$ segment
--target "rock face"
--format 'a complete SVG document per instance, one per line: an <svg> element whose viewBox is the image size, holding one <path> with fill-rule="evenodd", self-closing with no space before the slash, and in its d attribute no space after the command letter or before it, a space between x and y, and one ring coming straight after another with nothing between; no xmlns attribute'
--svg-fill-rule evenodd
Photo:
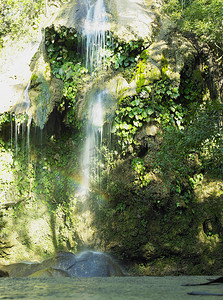
<svg viewBox="0 0 223 300"><path fill-rule="evenodd" d="M44 55L44 51L40 49L38 50L39 57L35 60L34 58L31 65L32 67L32 74L29 92L29 96L32 104L29 114L33 117L36 125L42 129L46 123L50 114L53 110L56 105L56 103L60 101L63 95L63 82L52 75L50 64L45 60Z"/></svg>
<svg viewBox="0 0 223 300"><path fill-rule="evenodd" d="M124 273L120 266L108 255L100 252L87 251L76 255L70 252L62 252L57 254L54 258L46 260L41 263L18 263L5 266L0 266L0 277L25 277L29 276L34 277L101 277L120 276L124 276Z"/></svg>
<svg viewBox="0 0 223 300"><path fill-rule="evenodd" d="M158 10L160 9L161 1L157 0L146 0L148 1L138 0L134 1L128 0L121 1L117 0L111 1L106 1L109 2L108 6L110 10L111 18L111 31L115 33L118 37L128 42L130 40L137 40L141 39L145 40L150 41L154 32L154 30L157 25Z"/></svg>
<svg viewBox="0 0 223 300"><path fill-rule="evenodd" d="M42 38L38 36L33 42L28 42L21 45L18 43L9 44L6 48L1 49L0 56L1 63L0 64L0 89L1 97L0 110L0 114L11 111L12 108L17 104L23 101L24 96L24 92L29 82L31 76L31 72L29 66L31 59L37 50L41 39Z"/></svg>

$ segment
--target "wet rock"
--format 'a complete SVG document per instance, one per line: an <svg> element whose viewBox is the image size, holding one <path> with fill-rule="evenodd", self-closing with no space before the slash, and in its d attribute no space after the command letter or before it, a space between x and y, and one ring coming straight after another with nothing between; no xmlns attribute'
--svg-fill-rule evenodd
<svg viewBox="0 0 223 300"><path fill-rule="evenodd" d="M119 38L126 41L133 40L143 39L150 40L154 30L158 25L158 18L161 0L147 0L146 2L141 0L134 1L126 0L121 1L117 0L105 1L107 16L109 21L106 29L111 31L115 33ZM80 31L82 30L86 18L87 12L87 7L85 3L81 0L73 0L67 4L62 7L54 17L50 20L49 24L54 24L54 26L58 28L62 26L73 28L75 28Z"/></svg>
<svg viewBox="0 0 223 300"><path fill-rule="evenodd" d="M26 276L35 277L103 277L120 276L124 276L125 274L121 267L108 255L104 253L91 251L87 251L76 255L70 252L63 252L59 253L53 258L46 260L41 263L18 263L4 266L0 266L0 276L5 277L7 276L12 277L28 277Z"/></svg>
<svg viewBox="0 0 223 300"><path fill-rule="evenodd" d="M39 50L40 54L35 61L35 58L32 63L33 73L30 86L29 93L30 100L32 105L30 114L32 115L37 126L39 126L42 130L46 123L50 114L51 114L54 108L56 103L60 102L63 94L63 82L60 80L52 76L50 64L46 62L43 53L45 52Z"/></svg>
<svg viewBox="0 0 223 300"><path fill-rule="evenodd" d="M26 277L42 269L41 264L37 263L14 263L16 264L5 265L1 265L0 267L0 271L5 273L8 274L9 277Z"/></svg>
<svg viewBox="0 0 223 300"><path fill-rule="evenodd" d="M33 273L28 277L39 277L37 278L42 277L70 277L68 273L68 272L62 270L49 268L50 269L44 269Z"/></svg>
<svg viewBox="0 0 223 300"><path fill-rule="evenodd" d="M91 251L87 251L79 254L80 255L75 255L71 253L64 252L57 255L54 260L53 265L53 269L60 269L68 272L71 277L101 277L120 276L124 276L124 273L118 264L108 255L104 253Z"/></svg>
<svg viewBox="0 0 223 300"><path fill-rule="evenodd" d="M71 265L67 271L68 271L72 278L73 277L101 277L120 276L124 276L124 274L122 270L118 264L108 255L103 253L87 251L82 253L76 257L76 262L72 265Z"/></svg>

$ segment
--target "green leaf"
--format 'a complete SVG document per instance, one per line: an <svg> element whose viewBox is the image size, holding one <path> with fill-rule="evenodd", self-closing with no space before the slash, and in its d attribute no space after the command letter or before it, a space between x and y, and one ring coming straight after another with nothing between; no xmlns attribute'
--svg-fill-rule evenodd
<svg viewBox="0 0 223 300"><path fill-rule="evenodd" d="M173 92L169 90L165 93L167 93L167 95L171 95L172 93Z"/></svg>
<svg viewBox="0 0 223 300"><path fill-rule="evenodd" d="M147 111L146 111L148 115L152 115L154 112L155 111L151 108L147 108Z"/></svg>
<svg viewBox="0 0 223 300"><path fill-rule="evenodd" d="M124 129L128 130L129 129L129 125L128 124L124 124L123 127Z"/></svg>
<svg viewBox="0 0 223 300"><path fill-rule="evenodd" d="M138 109L136 108L133 109L133 114L136 116L138 113Z"/></svg>
<svg viewBox="0 0 223 300"><path fill-rule="evenodd" d="M142 117L145 118L147 117L147 112L144 110L142 113Z"/></svg>
<svg viewBox="0 0 223 300"><path fill-rule="evenodd" d="M149 118L151 117L147 117L146 119L146 123L147 121L149 123L151 119Z"/></svg>
<svg viewBox="0 0 223 300"><path fill-rule="evenodd" d="M138 106L140 104L140 100L138 98L133 101L131 103L132 106Z"/></svg>
<svg viewBox="0 0 223 300"><path fill-rule="evenodd" d="M137 121L133 121L133 124L137 127L139 127L139 122Z"/></svg>

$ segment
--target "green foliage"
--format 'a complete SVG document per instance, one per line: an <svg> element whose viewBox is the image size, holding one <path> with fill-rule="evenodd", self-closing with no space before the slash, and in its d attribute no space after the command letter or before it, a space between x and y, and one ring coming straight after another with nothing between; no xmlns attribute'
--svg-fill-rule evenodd
<svg viewBox="0 0 223 300"><path fill-rule="evenodd" d="M149 121L151 116L154 112L153 108L151 107L149 103L141 101L141 99L136 97L133 100L130 96L122 101L119 107L116 111L115 122L115 131L119 138L119 142L121 145L124 152L129 144L136 144L138 143L134 140L134 136L137 131L144 123Z"/></svg>
<svg viewBox="0 0 223 300"><path fill-rule="evenodd" d="M25 33L29 28L30 26L38 28L39 24L38 23L42 14L44 13L45 5L45 0L35 0L31 2L28 0L2 0L0 4L0 11L1 15L0 22L0 39L9 34L15 39L16 35Z"/></svg>
<svg viewBox="0 0 223 300"><path fill-rule="evenodd" d="M45 36L45 40L46 48L51 64L53 64L55 68L60 68L63 63L69 61L71 61L78 57L81 61L80 57L80 53L77 51L78 45L81 40L81 37L74 28L69 28L62 26L56 30L55 30L54 26L53 26L46 28Z"/></svg>
<svg viewBox="0 0 223 300"><path fill-rule="evenodd" d="M10 113L5 113L1 115L0 116L0 131L1 131L3 126L5 125L3 124L10 123L11 118Z"/></svg>
<svg viewBox="0 0 223 300"><path fill-rule="evenodd" d="M10 192L10 188L12 184L13 186L13 169L12 171L13 160L11 151L7 150L1 143L0 146L0 162L1 166L0 175L0 186L1 194L0 205L4 205L4 203L6 200Z"/></svg>
<svg viewBox="0 0 223 300"><path fill-rule="evenodd" d="M199 104L202 103L204 94L204 83L201 72L197 69L192 72L188 68L184 68L184 71L183 71L181 76L182 78L179 90L180 95L182 104L189 109L195 104Z"/></svg>
<svg viewBox="0 0 223 300"><path fill-rule="evenodd" d="M148 186L149 182L150 182L149 175L147 172L143 159L137 157L133 159L132 163L132 167L135 172L135 181L134 183L142 188Z"/></svg>
<svg viewBox="0 0 223 300"><path fill-rule="evenodd" d="M78 94L80 91L83 84L87 82L88 78L84 77L86 76L84 75L88 73L87 69L82 66L80 62L75 64L71 62L68 62L63 64L56 76L64 81L64 84L63 95L68 103L68 113L67 111L68 123L73 124L75 119L76 107L76 101ZM61 105L62 109L63 107L63 102Z"/></svg>
<svg viewBox="0 0 223 300"><path fill-rule="evenodd" d="M223 4L222 0L189 0L185 1L173 0L166 0L165 3L164 9L170 16L173 20L177 22L178 26L184 31L188 32L189 31L194 33L198 36L200 40L207 43L220 55L222 55L222 49L223 39L222 34L223 26L222 22L223 16ZM181 4L184 2L184 5Z"/></svg>
<svg viewBox="0 0 223 300"><path fill-rule="evenodd" d="M70 199L74 192L74 187L72 179L68 175L71 170L67 167L68 163L76 163L76 158L73 152L69 149L69 145L66 134L64 134L60 141L55 139L47 142L48 144L44 151L39 152L37 148L32 148L31 161L28 161L24 151L20 151L14 158L14 167L13 171L16 180L17 188L20 197L33 197L33 201L35 199L45 202L50 210L55 210L60 205L63 207L69 205Z"/></svg>
<svg viewBox="0 0 223 300"><path fill-rule="evenodd" d="M64 84L63 95L63 99L60 105L61 112L62 111L66 110L67 118L66 118L70 125L74 124L78 127L79 125L76 118L76 100L81 90L81 88L89 79L88 71L83 65L82 59L79 52L77 52L78 45L80 42L80 37L77 32L77 31L71 28L62 27L56 31L52 27L47 29L46 36L46 48L50 62L51 67L53 75L57 78L63 80Z"/></svg>
<svg viewBox="0 0 223 300"><path fill-rule="evenodd" d="M157 163L162 172L166 176L175 174L181 182L190 179L189 181L193 183L197 175L194 178L194 173L196 169L200 172L201 170L211 172L219 173L222 177L222 163L223 137L221 131L221 124L220 117L222 108L222 104L217 101L203 105L202 104L198 110L194 113L193 118L182 130L176 127L167 127L163 133L163 143L156 157ZM199 163L191 164L191 158L195 152L199 158Z"/></svg>
<svg viewBox="0 0 223 300"><path fill-rule="evenodd" d="M137 142L134 137L138 130L145 124L153 120L158 122L165 126L169 124L174 124L180 128L183 126L183 116L184 114L182 106L175 102L179 95L178 88L174 86L174 83L169 80L159 80L148 86L144 86L140 94L134 98L128 97L122 100L121 101L117 110L116 111L114 127L124 154L127 150L129 145L137 145Z"/></svg>
<svg viewBox="0 0 223 300"><path fill-rule="evenodd" d="M118 39L108 35L107 38L105 55L107 60L107 65L112 66L115 70L133 66L135 66L139 58L139 54L141 53L145 46L143 40L133 41L131 41L128 43L120 41Z"/></svg>
<svg viewBox="0 0 223 300"><path fill-rule="evenodd" d="M202 183L202 181L204 177L202 173L198 173L200 174L195 174L193 177L189 178L189 180L191 184L192 188L195 188L197 184L198 185L201 181Z"/></svg>
<svg viewBox="0 0 223 300"><path fill-rule="evenodd" d="M186 1L180 0L164 0L165 4L163 9L166 13L170 15L173 21L177 21L181 16L182 12L182 7L183 9L182 3ZM191 0L187 1L188 2Z"/></svg>
<svg viewBox="0 0 223 300"><path fill-rule="evenodd" d="M182 26L184 30L189 30L194 32L204 41L210 44L215 48L215 44L219 46L222 45L223 40L222 36L223 24L222 26L223 12L223 4L221 0L208 1L208 0L195 0L184 10L184 17L182 22Z"/></svg>
<svg viewBox="0 0 223 300"><path fill-rule="evenodd" d="M144 69L145 71L145 66L142 61L140 61L137 66L137 68L136 75L135 75L137 78L137 87L136 92L139 93L140 93L145 83L145 76Z"/></svg>
<svg viewBox="0 0 223 300"><path fill-rule="evenodd" d="M78 97L84 84L86 84L90 79L90 74L83 64L83 58L78 51L78 46L81 41L81 35L78 34L76 30L66 28L62 26L55 31L54 27L47 28L46 33L46 48L53 74L64 82L64 95L63 100L60 105L61 111L65 110L67 114L67 119L69 123L78 126L77 122L75 120L76 104L76 100ZM105 66L115 69L122 68L126 70L128 68L132 69L136 64L140 53L144 48L142 40L137 41L130 41L129 43L121 42L107 34L107 39L105 53ZM136 116L135 126L140 127L141 123L137 121L137 117ZM139 83L139 90L143 85L143 79L141 79ZM134 115L136 115L137 108L135 108ZM146 113L145 111L143 114L145 119ZM140 71L143 75L143 70ZM92 74L94 77L96 74Z"/></svg>
<svg viewBox="0 0 223 300"><path fill-rule="evenodd" d="M5 36L10 38L14 40L15 39L20 38L24 36L29 34L33 36L33 32L41 27L47 16L46 15L47 9L52 5L54 9L54 1L38 0L31 0L33 1L25 0L0 0L0 16L1 14L0 23L0 49L3 44ZM61 0L55 5L57 6L62 4L68 2L68 0Z"/></svg>

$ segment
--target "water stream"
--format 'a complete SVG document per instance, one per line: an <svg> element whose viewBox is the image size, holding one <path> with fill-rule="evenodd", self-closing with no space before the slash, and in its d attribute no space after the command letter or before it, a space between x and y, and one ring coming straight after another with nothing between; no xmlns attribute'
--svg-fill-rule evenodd
<svg viewBox="0 0 223 300"><path fill-rule="evenodd" d="M90 68L91 74L94 69L100 69L103 67L104 57L104 53L106 37L106 29L107 19L106 12L103 0L97 0L95 4L93 0L86 0L87 12L86 20L85 21L83 31L83 36L86 37L85 50L86 48L86 68Z"/></svg>
<svg viewBox="0 0 223 300"><path fill-rule="evenodd" d="M94 180L100 181L100 169L99 165L100 157L99 151L102 145L103 135L103 128L105 112L104 106L104 100L106 92L103 88L103 82L101 82L101 89L88 98L87 113L88 119L86 129L86 139L82 158L83 188L85 192L89 191L91 177L94 177ZM87 8L87 14L83 30L83 35L85 40L86 62L86 66L90 71L91 75L95 71L101 71L104 67L104 53L106 38L106 25L107 21L106 12L103 0L97 0L94 4L94 1L87 0L85 3Z"/></svg>
<svg viewBox="0 0 223 300"><path fill-rule="evenodd" d="M29 161L30 151L30 129L31 125L32 117L29 113L30 106L31 104L30 100L29 95L30 82L29 82L24 92L23 98L22 101L17 103L14 109L15 128L14 129L14 137L13 137L13 132L12 123L11 124L11 134L12 144L13 142L13 138L14 138L15 144L16 154L17 155L19 150L18 143L18 137L21 132L22 134L22 140L26 142L24 143L23 148L23 152L27 152L28 157L28 161Z"/></svg>
<svg viewBox="0 0 223 300"><path fill-rule="evenodd" d="M85 144L82 161L83 175L83 185L87 192L89 188L90 179L90 175L93 176L97 180L100 175L100 171L98 163L100 158L99 150L102 144L103 134L104 111L103 106L103 92L99 92L98 94L93 97L89 100L88 114L88 118L86 132L86 139Z"/></svg>

